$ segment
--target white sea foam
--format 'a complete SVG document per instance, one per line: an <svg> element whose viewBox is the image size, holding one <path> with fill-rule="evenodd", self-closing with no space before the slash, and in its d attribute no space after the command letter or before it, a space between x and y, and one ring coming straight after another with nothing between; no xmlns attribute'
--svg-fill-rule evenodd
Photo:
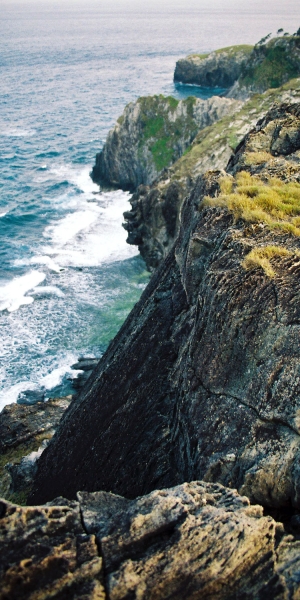
<svg viewBox="0 0 300 600"><path fill-rule="evenodd" d="M35 135L36 131L37 130L31 129L25 129L21 127L14 127L12 128L5 128L1 130L0 131L0 135L7 137L30 137Z"/></svg>
<svg viewBox="0 0 300 600"><path fill-rule="evenodd" d="M27 390L37 390L38 388L37 384L35 384L29 381L22 381L12 386L7 387L0 392L0 411L7 404L15 403L20 393Z"/></svg>
<svg viewBox="0 0 300 600"><path fill-rule="evenodd" d="M81 371L71 369L71 365L77 362L78 356L71 352L67 352L63 357L56 359L56 367L51 369L45 367L45 364L41 367L39 372L35 370L35 379L30 381L24 380L14 385L5 387L0 393L0 411L5 405L16 402L20 393L29 390L44 390L47 398L47 390L49 395L49 391L60 384L66 376L72 379L76 378Z"/></svg>
<svg viewBox="0 0 300 600"><path fill-rule="evenodd" d="M88 228L97 220L100 210L96 204L94 210L88 210L84 211L82 210L69 214L53 226L49 226L45 229L44 236L46 237L50 237L54 246L59 247L63 246L80 232L83 230Z"/></svg>
<svg viewBox="0 0 300 600"><path fill-rule="evenodd" d="M31 295L36 296L49 296L64 297L65 295L58 287L54 286L38 286L33 290L31 291Z"/></svg>
<svg viewBox="0 0 300 600"><path fill-rule="evenodd" d="M25 296L26 293L33 289L45 279L45 274L37 271L32 271L22 276L17 277L0 288L0 311L7 310L10 312L17 310L21 305L29 304L33 302L33 298L29 296Z"/></svg>
<svg viewBox="0 0 300 600"><path fill-rule="evenodd" d="M5 212L0 213L0 218L4 217L7 213L7 211Z"/></svg>
<svg viewBox="0 0 300 600"><path fill-rule="evenodd" d="M39 380L40 386L45 388L46 390L50 390L59 385L66 376L72 379L76 378L80 371L71 369L70 366L77 361L77 357L74 355L69 355L67 359L62 359L62 360L58 367L57 367L50 372Z"/></svg>
<svg viewBox="0 0 300 600"><path fill-rule="evenodd" d="M46 266L49 270L54 272L59 273L61 269L60 268L49 256L45 255L38 255L29 258L17 259L14 262L14 266L18 267L23 266L33 265L37 265L37 264Z"/></svg>

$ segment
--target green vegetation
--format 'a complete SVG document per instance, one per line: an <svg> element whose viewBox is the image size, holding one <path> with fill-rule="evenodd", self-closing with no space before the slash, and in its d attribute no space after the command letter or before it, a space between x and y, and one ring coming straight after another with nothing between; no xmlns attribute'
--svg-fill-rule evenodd
<svg viewBox="0 0 300 600"><path fill-rule="evenodd" d="M189 59L198 58L202 60L203 59L207 58L209 55L209 53L205 53L203 54L192 54L187 57L187 59Z"/></svg>
<svg viewBox="0 0 300 600"><path fill-rule="evenodd" d="M269 260L276 257L284 257L291 256L294 254L300 255L300 252L293 253L281 246L270 245L270 246L259 247L252 249L243 261L242 265L246 270L250 270L258 267L262 268L268 277L273 278L276 273Z"/></svg>
<svg viewBox="0 0 300 600"><path fill-rule="evenodd" d="M277 38L273 39L263 46L257 45L254 51L252 59L246 66L243 75L239 80L240 86L250 87L254 85L258 89L277 88L285 82L296 77L300 74L300 68L299 61L294 55L297 48L297 39L290 36L288 39Z"/></svg>
<svg viewBox="0 0 300 600"><path fill-rule="evenodd" d="M216 50L215 53L218 54L225 52L229 55L232 56L241 52L246 53L244 54L249 54L253 51L253 46L251 45L235 45Z"/></svg>
<svg viewBox="0 0 300 600"><path fill-rule="evenodd" d="M142 157L145 147L149 149L152 155L154 164L158 172L162 171L166 167L173 163L179 157L180 147L188 146L199 130L193 115L193 107L196 101L195 97L190 97L183 101L186 108L185 114L174 115L179 103L179 101L172 97L161 96L144 97L139 100L141 111L142 134L140 139L139 148L139 155Z"/></svg>
<svg viewBox="0 0 300 600"><path fill-rule="evenodd" d="M237 174L236 179L226 176L221 180L221 191L219 196L213 199L208 197L204 198L204 204L212 206L222 206L226 207L233 213L236 220L241 219L254 223L263 223L271 229L278 229L292 234L296 236L300 236L300 183L286 183L276 178L269 178L267 182L263 181L256 176L253 176L249 173L244 171Z"/></svg>

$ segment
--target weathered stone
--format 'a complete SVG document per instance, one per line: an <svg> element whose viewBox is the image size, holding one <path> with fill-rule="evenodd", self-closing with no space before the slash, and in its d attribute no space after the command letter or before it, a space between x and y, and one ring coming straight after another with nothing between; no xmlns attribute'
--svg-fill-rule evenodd
<svg viewBox="0 0 300 600"><path fill-rule="evenodd" d="M78 496L80 501L84 524L87 531L95 534L101 547L105 568L106 587L110 600L126 600L132 598L151 600L171 599L176 600L224 599L242 598L249 599L260 598L285 599L287 590L285 583L285 565L281 565L281 577L276 570L275 538L276 524L270 517L264 517L260 506L249 506L249 501L221 485L194 482L166 490L156 491L147 496L131 501L103 492L90 493L80 492Z"/></svg>
<svg viewBox="0 0 300 600"><path fill-rule="evenodd" d="M94 535L87 535L81 524L79 506L76 502L68 506L20 507L1 500L0 505L0 600L27 600L55 598L57 600L77 599L84 600L105 600L105 594L102 582L102 561L99 556Z"/></svg>
<svg viewBox="0 0 300 600"><path fill-rule="evenodd" d="M12 404L6 405L0 413L0 453L32 439L39 435L55 429L63 414L69 405L71 400L71 396L51 399L48 402L38 403L28 406L24 405Z"/></svg>
<svg viewBox="0 0 300 600"><path fill-rule="evenodd" d="M174 80L179 82L198 85L204 87L212 87L227 88L231 87L240 76L254 46L248 46L242 45L240 46L232 46L227 48L221 49L206 55L193 54L177 61L174 76Z"/></svg>

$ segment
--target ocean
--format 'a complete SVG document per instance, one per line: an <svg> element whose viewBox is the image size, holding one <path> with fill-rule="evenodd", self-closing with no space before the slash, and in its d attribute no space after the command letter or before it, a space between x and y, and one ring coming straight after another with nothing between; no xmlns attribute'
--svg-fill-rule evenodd
<svg viewBox="0 0 300 600"><path fill-rule="evenodd" d="M77 373L69 367L81 356L100 356L118 330L149 280L149 274L136 248L126 244L126 232L122 229L123 211L128 210L130 194L119 190L104 193L91 181L90 174L96 154L102 147L107 134L126 104L142 95L163 94L183 98L192 94L205 98L213 92L190 86L174 85L173 76L176 60L190 53L204 52L238 43L254 43L267 34L281 27L292 34L300 25L300 9L294 0L286 3L235 0L191 2L151 2L143 9L140 4L124 0L111 6L108 2L27 2L1 1L0 6L0 62L1 72L0 95L0 321L0 407L15 401L23 390L44 390L48 397L72 393L71 380Z"/></svg>

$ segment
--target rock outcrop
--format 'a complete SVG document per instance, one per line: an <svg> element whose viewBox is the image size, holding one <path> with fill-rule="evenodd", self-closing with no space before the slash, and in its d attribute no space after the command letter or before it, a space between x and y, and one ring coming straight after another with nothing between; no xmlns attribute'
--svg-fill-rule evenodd
<svg viewBox="0 0 300 600"><path fill-rule="evenodd" d="M248 217L243 218L227 207L222 186L244 186L238 180L219 172L210 172L200 178L183 205L179 236L172 250L154 274L146 290L103 357L80 396L67 410L53 439L39 460L32 502L43 502L61 494L73 499L78 490L107 490L132 498L159 488L197 479L221 483L236 488L251 500L270 507L291 506L300 509L299 335L300 321L299 258L300 238L289 221L269 227L270 219L260 223L257 213L251 215L251 203L259 183L250 181L246 190ZM244 141L248 150L263 139L274 161L282 150L286 163L282 179L295 181L295 170L299 171L299 150L300 106L286 105L269 114ZM270 275L259 261L245 264L245 259L257 248L270 250ZM230 170L244 169L242 146L237 150L236 161L230 162ZM298 193L297 184L293 184L294 195ZM261 162L256 168L261 172Z"/></svg>
<svg viewBox="0 0 300 600"><path fill-rule="evenodd" d="M53 435L63 414L71 402L72 396L61 398L55 398L45 402L38 402L34 404L11 404L4 407L0 414L0 495L16 502L25 501L29 492L36 466L36 461Z"/></svg>
<svg viewBox="0 0 300 600"><path fill-rule="evenodd" d="M242 72L239 78L228 92L228 96L242 99L246 98L255 93L261 93L270 88L277 88L286 82L300 75L300 29L295 35L274 38L263 44L259 43L254 48L243 68Z"/></svg>
<svg viewBox="0 0 300 600"><path fill-rule="evenodd" d="M273 600L297 600L300 580L300 566L299 541L292 535L287 535L282 524L263 514L261 506L251 506L248 499L221 485L195 481L170 489L157 490L146 496L131 500L105 492L78 492L78 501L69 502L61 497L46 506L20 507L0 500L0 600L48 599L125 600L136 598L143 600L223 600L269 598Z"/></svg>
<svg viewBox="0 0 300 600"><path fill-rule="evenodd" d="M219 88L228 88L232 86L240 76L254 46L246 45L239 45L220 49L209 54L193 54L177 61L174 74L174 81L206 87Z"/></svg>
<svg viewBox="0 0 300 600"><path fill-rule="evenodd" d="M243 105L236 105L236 113L224 117L214 124L199 132L192 144L182 157L150 186L141 186L133 195L130 201L132 209L124 214L125 220L124 226L128 233L127 242L138 246L141 254L150 270L154 269L168 254L178 234L180 222L179 217L182 204L184 199L194 186L198 176L213 168L224 169L233 152L246 133L254 127L259 117L264 116L274 103L288 100L294 102L300 99L300 81L296 80L276 90L270 90L261 95L256 95Z"/></svg>
<svg viewBox="0 0 300 600"><path fill-rule="evenodd" d="M142 97L135 102L127 105L122 116L118 120L116 126L109 133L103 149L96 157L96 162L92 174L93 180L102 184L132 191L142 184L150 185L164 169L176 161L184 152L195 137L199 130L213 123L228 113L232 113L236 105L232 100L216 97L204 101L198 98L192 97L179 101L171 97L160 96Z"/></svg>

